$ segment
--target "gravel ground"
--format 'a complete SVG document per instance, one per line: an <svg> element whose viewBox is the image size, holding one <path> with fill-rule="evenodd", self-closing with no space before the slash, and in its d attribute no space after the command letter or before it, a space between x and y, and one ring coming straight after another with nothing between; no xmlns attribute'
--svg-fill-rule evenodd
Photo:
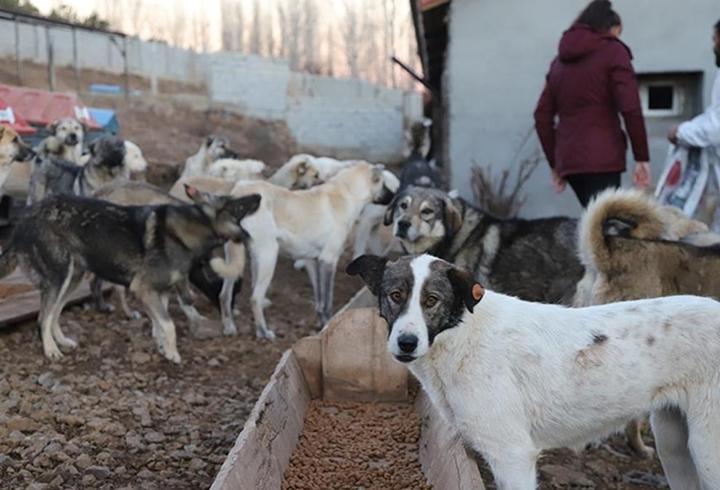
<svg viewBox="0 0 720 490"><path fill-rule="evenodd" d="M184 361L179 368L159 356L151 339L148 320L126 321L117 316L85 311L81 306L71 307L61 318L64 330L80 342L80 347L57 364L45 361L33 323L28 323L0 331L0 480L2 488L192 488L208 488L281 355L297 338L314 333L314 314L311 302L311 290L303 272L294 271L289 261L281 260L269 296L273 304L267 310L268 321L280 338L274 343L253 339L247 295L238 303L242 315L237 319L240 335L234 338L218 337L202 340L190 338L182 314L172 311L179 330L179 349ZM343 305L361 285L355 280L338 272L336 290L336 307ZM210 313L208 306L200 310Z"/></svg>

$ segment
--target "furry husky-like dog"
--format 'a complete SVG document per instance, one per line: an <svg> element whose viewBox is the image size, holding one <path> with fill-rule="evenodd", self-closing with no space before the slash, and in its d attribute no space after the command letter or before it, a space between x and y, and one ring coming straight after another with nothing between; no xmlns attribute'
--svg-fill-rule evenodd
<svg viewBox="0 0 720 490"><path fill-rule="evenodd" d="M23 141L16 131L9 127L0 124L0 190L1 190L8 176L9 176L14 162L22 162L34 155L34 151L26 144Z"/></svg>
<svg viewBox="0 0 720 490"><path fill-rule="evenodd" d="M258 209L261 197L254 193L241 198L219 197L203 193L189 186L187 192L194 205L120 206L108 202L68 195L50 196L30 208L14 229L7 248L0 257L0 278L8 275L19 264L41 293L39 320L44 353L50 359L58 359L63 355L57 345L71 349L77 346L75 341L65 336L60 328L59 317L70 295L76 289L86 271L104 280L128 287L143 303L152 322L154 338L162 354L172 362L179 363L180 359L176 344L175 326L167 311L168 294L174 286L186 278L194 261L229 240L243 240L247 235L238 222Z"/></svg>
<svg viewBox="0 0 720 490"><path fill-rule="evenodd" d="M124 160L126 152L124 141L114 137L103 137L93 142L90 146L90 158L85 165L81 165L40 155L36 159L31 177L27 201L29 206L37 202L49 195L64 194L83 196L89 196L101 187L114 181L126 179Z"/></svg>
<svg viewBox="0 0 720 490"><path fill-rule="evenodd" d="M583 275L583 268L576 255L576 232L577 220L563 217L529 220L496 218L459 198L452 198L441 190L411 186L396 195L385 214L385 225L393 225L393 232L406 252L414 254L428 253L451 262L460 267L472 271L477 279L499 291L531 301L571 304L577 283Z"/></svg>
<svg viewBox="0 0 720 490"><path fill-rule="evenodd" d="M442 417L472 449L482 454L490 466L499 490L537 490L536 463L544 450L559 447L581 448L588 442L609 435L634 418L650 411L658 452L668 483L673 490L720 490L720 301L696 296L674 296L579 308L533 303L484 289L468 271L428 255L404 257L392 262L380 257L362 256L347 267L348 274L360 275L377 300L380 315L389 323L388 349L397 361L404 363L419 382Z"/></svg>
<svg viewBox="0 0 720 490"><path fill-rule="evenodd" d="M710 232L704 223L688 218L677 208L662 205L652 198L638 191L630 190L608 190L596 197L590 204L580 221L578 242L579 254L586 273L578 285L573 305L582 306L682 294L692 294L720 298L720 235ZM633 421L625 428L629 445L638 456L649 457L654 452L642 441L640 421Z"/></svg>
<svg viewBox="0 0 720 490"><path fill-rule="evenodd" d="M184 205L191 201L180 199L172 196L158 187L142 182L118 182L102 188L93 194L93 197L124 206L139 205ZM190 283L197 288L220 310L219 296L223 285L223 279L213 271L209 262L214 258L210 255L196 260L191 267L188 279ZM177 295L178 303L193 327L204 318L192 304L192 297L186 283L181 283L177 288ZM102 294L102 281L96 278L91 283L91 288L96 309L107 312L112 311L112 307L105 303ZM116 285L116 290L123 313L129 318L139 318L139 313L130 309L127 300L124 287ZM242 283L242 278L235 283L235 295L240 290ZM211 194L222 194L222 193L211 192ZM229 189L224 194L229 194Z"/></svg>

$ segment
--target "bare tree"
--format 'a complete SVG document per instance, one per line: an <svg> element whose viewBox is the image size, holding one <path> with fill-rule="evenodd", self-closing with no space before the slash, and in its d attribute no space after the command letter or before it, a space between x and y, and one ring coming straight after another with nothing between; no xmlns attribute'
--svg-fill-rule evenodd
<svg viewBox="0 0 720 490"><path fill-rule="evenodd" d="M263 37L262 35L264 26L262 21L261 4L261 0L255 0L253 7L253 18L250 31L249 51L254 54L262 54L262 41Z"/></svg>
<svg viewBox="0 0 720 490"><path fill-rule="evenodd" d="M146 17L144 13L144 0L129 0L130 20L131 32L136 35L140 35L142 30L146 23Z"/></svg>
<svg viewBox="0 0 720 490"><path fill-rule="evenodd" d="M245 31L245 17L242 2L237 2L235 6L235 11L233 27L234 36L233 37L233 50L242 51L245 49L244 39Z"/></svg>
<svg viewBox="0 0 720 490"><path fill-rule="evenodd" d="M360 72L361 42L361 17L358 11L358 4L350 0L344 0L344 10L342 18L342 35L343 47L345 51L348 71L351 77L355 78L359 77Z"/></svg>
<svg viewBox="0 0 720 490"><path fill-rule="evenodd" d="M263 55L270 57L275 57L276 55L277 44L276 43L274 23L273 14L271 9L266 9L263 14L264 34L264 39L263 43L264 49Z"/></svg>
<svg viewBox="0 0 720 490"><path fill-rule="evenodd" d="M171 42L178 47L184 47L187 39L186 33L188 25L186 13L183 4L177 4L173 10L172 26L170 30Z"/></svg>
<svg viewBox="0 0 720 490"><path fill-rule="evenodd" d="M542 160L540 152L536 151L532 156L520 161L514 185L509 186L510 170L506 169L502 171L498 180L492 176L492 166L480 166L475 162L471 169L472 174L471 183L476 203L481 209L501 218L508 218L515 217L526 201L526 197L522 192L525 185Z"/></svg>
<svg viewBox="0 0 720 490"><path fill-rule="evenodd" d="M234 23L234 11L232 3L232 0L221 0L220 6L221 24L221 48L226 51L234 50L234 38L233 40L235 26Z"/></svg>
<svg viewBox="0 0 720 490"><path fill-rule="evenodd" d="M335 39L333 27L329 26L327 29L326 38L326 49L325 56L326 54L325 67L325 73L329 76L334 76L335 70Z"/></svg>
<svg viewBox="0 0 720 490"><path fill-rule="evenodd" d="M317 47L317 27L319 19L319 12L317 4L315 0L305 0L303 8L304 18L302 23L304 60L303 65L305 71L316 73L320 71L318 66L316 53Z"/></svg>

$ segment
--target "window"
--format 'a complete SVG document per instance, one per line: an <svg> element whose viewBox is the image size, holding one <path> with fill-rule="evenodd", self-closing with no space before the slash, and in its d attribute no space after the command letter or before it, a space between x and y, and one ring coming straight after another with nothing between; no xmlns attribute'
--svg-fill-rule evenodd
<svg viewBox="0 0 720 490"><path fill-rule="evenodd" d="M647 117L676 117L682 115L685 110L685 87L680 83L673 81L666 81L651 81L641 82L640 89L640 93L643 110L643 114Z"/></svg>
<svg viewBox="0 0 720 490"><path fill-rule="evenodd" d="M674 87L671 85L657 85L648 87L648 110L673 110L674 92Z"/></svg>

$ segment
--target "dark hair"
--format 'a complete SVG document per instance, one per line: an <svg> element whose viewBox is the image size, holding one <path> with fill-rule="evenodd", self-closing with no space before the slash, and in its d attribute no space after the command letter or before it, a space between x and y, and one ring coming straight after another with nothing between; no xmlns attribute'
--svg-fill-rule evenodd
<svg viewBox="0 0 720 490"><path fill-rule="evenodd" d="M576 23L580 23L588 25L593 29L600 32L608 32L612 27L617 26L622 24L619 14L612 9L612 4L610 0L593 0L580 14L576 20Z"/></svg>

